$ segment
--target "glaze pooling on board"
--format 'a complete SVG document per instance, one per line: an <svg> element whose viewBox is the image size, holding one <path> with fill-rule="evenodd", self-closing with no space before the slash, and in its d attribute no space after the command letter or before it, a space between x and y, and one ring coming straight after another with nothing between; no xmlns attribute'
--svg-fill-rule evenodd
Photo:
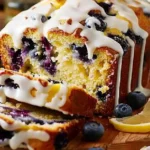
<svg viewBox="0 0 150 150"><path fill-rule="evenodd" d="M118 12L117 16L110 16L105 13L104 9L93 0L78 0L74 1L72 0L68 0L58 9L54 8L54 6L50 0L45 0L26 11L17 16L2 30L1 35L8 34L12 36L15 46L15 48L20 48L21 41L24 32L26 28L37 28L37 29L41 35L48 38L48 33L49 31L57 28L71 34L75 32L76 29L82 29L80 36L82 37L86 37L87 41L85 42L88 52L88 57L89 59L93 58L93 54L96 48L106 46L113 49L119 53L119 61L117 77L116 90L116 95L115 102L117 105L119 98L119 93L121 76L122 66L123 54L123 50L119 43L112 39L108 37L102 32L96 30L94 25L95 23L100 24L97 19L94 19L87 14L92 10L98 10L104 18L104 22L106 23L108 28L115 28L119 30L125 34L129 29L129 22L131 23L132 29L136 35L140 36L144 39L143 41L141 61L140 70L142 70L142 64L144 56L143 55L145 48L145 42L149 34L139 26L138 19L136 15L133 10L124 4L126 3L132 6L140 7L149 11L150 6L145 0L145 2L138 0L126 0L121 2L118 0L113 0L112 3L113 3L112 8ZM132 40L127 37L128 42L130 43L131 49L131 54L128 84L128 92L131 88L132 72L134 55L134 44ZM51 16L51 18L45 22L41 22L41 15ZM87 21L91 26L91 28L88 28L79 22L83 21L83 20ZM144 92L141 83L141 73L139 73L139 83L138 88ZM12 30L18 21L17 26L18 30ZM71 18L72 23L68 25L67 21ZM124 20L120 18L119 19L118 15L125 18L128 20ZM149 93L150 94L149 90L145 90ZM64 21L64 23L61 22ZM85 6L86 3L86 8ZM32 16L31 14L32 11Z"/></svg>
<svg viewBox="0 0 150 150"><path fill-rule="evenodd" d="M0 73L0 85L2 85L0 88L0 95L1 93L0 102L5 104L7 96L9 98L10 98L14 99L20 102L24 102L29 104L41 107L45 107L60 111L65 113L66 114L68 112L64 112L61 108L66 102L67 98L68 88L67 84L59 84L60 88L53 98L50 101L49 96L50 92L53 87L54 84L50 83L47 81L45 81L46 86L42 85L43 84L39 81L41 80L34 80L30 79L27 77L17 74L10 74L6 72L3 70L1 70ZM5 82L7 78L13 80L14 83L18 85L18 88L15 88L7 86Z"/></svg>

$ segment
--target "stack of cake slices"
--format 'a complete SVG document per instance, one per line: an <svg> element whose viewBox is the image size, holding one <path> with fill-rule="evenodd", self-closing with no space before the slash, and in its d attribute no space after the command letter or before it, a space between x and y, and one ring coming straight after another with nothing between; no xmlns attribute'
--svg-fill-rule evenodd
<svg viewBox="0 0 150 150"><path fill-rule="evenodd" d="M23 148L42 150L49 150L60 149L66 146L69 141L81 130L87 118L92 118L94 114L99 114L103 116L108 116L112 115L114 106L120 102L125 102L128 93L135 91L142 91L147 97L150 96L150 15L150 3L145 0L50 0L44 0L39 3L28 10L22 12L12 19L0 33L0 54L2 67L0 71L0 140L1 146L9 145L12 149Z"/></svg>

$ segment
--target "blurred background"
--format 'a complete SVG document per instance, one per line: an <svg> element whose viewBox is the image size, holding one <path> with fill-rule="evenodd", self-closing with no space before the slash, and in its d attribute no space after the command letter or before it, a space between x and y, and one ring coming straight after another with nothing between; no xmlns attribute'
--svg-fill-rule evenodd
<svg viewBox="0 0 150 150"><path fill-rule="evenodd" d="M20 12L29 8L41 0L0 0L0 29L2 29L9 20Z"/></svg>

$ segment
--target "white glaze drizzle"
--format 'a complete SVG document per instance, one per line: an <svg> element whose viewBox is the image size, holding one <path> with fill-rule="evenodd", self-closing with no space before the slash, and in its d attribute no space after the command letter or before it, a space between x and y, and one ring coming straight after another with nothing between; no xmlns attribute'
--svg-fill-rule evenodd
<svg viewBox="0 0 150 150"><path fill-rule="evenodd" d="M28 9L30 10L24 11L22 12L12 19L0 33L0 37L1 36L4 34L12 35L11 36L13 39L15 49L16 48L21 48L21 41L24 31L28 28L30 28L37 29L41 35L42 37L43 28L43 24L41 20L42 15L46 15L52 8L51 4L49 2L49 5L44 5L44 6L33 9Z"/></svg>
<svg viewBox="0 0 150 150"><path fill-rule="evenodd" d="M133 66L134 58L135 44L133 41L134 40L132 40L128 37L127 36L127 41L128 41L131 47L131 51L130 62L129 70L128 81L128 93L131 92L131 86L132 80Z"/></svg>
<svg viewBox="0 0 150 150"><path fill-rule="evenodd" d="M66 84L62 85L64 84L62 84L58 93L52 98L51 102L48 102L44 105L48 108L54 108L56 110L60 110L61 107L64 106L67 98L68 89ZM67 113L65 112L63 111L63 113Z"/></svg>
<svg viewBox="0 0 150 150"><path fill-rule="evenodd" d="M126 1L128 5L135 7L139 7L142 8L144 12L149 13L150 13L150 3L148 1L140 0L124 0Z"/></svg>
<svg viewBox="0 0 150 150"><path fill-rule="evenodd" d="M121 46L120 45L120 44L106 36L104 36L104 33L96 31L97 30L87 28L85 29L81 32L81 36L89 38L88 39L88 40L85 44L87 48L88 52L88 58L91 59L92 59L94 51L97 47L112 47L110 48L114 49L119 52L120 55L123 55L123 51ZM90 42L91 41L93 42Z"/></svg>
<svg viewBox="0 0 150 150"><path fill-rule="evenodd" d="M114 5L112 6L114 9L118 11L119 15L128 19L132 24L132 28L133 30L136 35L140 35L141 37L145 39L146 38L148 37L148 33L139 26L138 19L136 15L133 10L126 5L121 3L117 0L112 1L114 2Z"/></svg>
<svg viewBox="0 0 150 150"><path fill-rule="evenodd" d="M146 97L150 96L150 89L147 89L142 86L142 80L143 70L144 56L145 49L146 43L146 39L144 39L142 47L141 55L140 64L139 74L138 83L138 87L134 90L136 91L140 91L146 95L144 96L148 96Z"/></svg>
<svg viewBox="0 0 150 150"><path fill-rule="evenodd" d="M19 129L24 125L24 123L19 121L15 121L13 124L9 124L5 121L1 119L0 120L0 126L4 129L8 131L11 131ZM11 117L10 116L10 118L11 118Z"/></svg>
<svg viewBox="0 0 150 150"><path fill-rule="evenodd" d="M119 56L118 63L117 77L116 86L115 99L115 105L118 105L119 101L120 91L119 92L120 87L121 75L122 68L122 64L123 56Z"/></svg>
<svg viewBox="0 0 150 150"><path fill-rule="evenodd" d="M26 143L28 146L28 140L32 139L36 139L44 142L48 141L50 139L50 135L47 133L43 131L39 131L29 130L27 131L21 131L17 133L15 133L15 135L10 139L9 144L12 149L16 149L19 148L22 143Z"/></svg>
<svg viewBox="0 0 150 150"><path fill-rule="evenodd" d="M47 86L43 86L40 82L39 80L31 80L28 78L24 76L17 74L12 75L3 73L4 74L0 75L0 85L5 85L5 80L9 78L13 79L15 83L19 85L19 88L15 89L10 87L4 86L5 87L0 87L0 96L1 94L0 101L1 103L5 103L6 101L6 97L14 99L20 102L24 102L29 104L41 107L46 107L51 109L60 111L66 114L67 112L64 111L60 109L66 102L67 98L68 87L67 84L60 84L60 90L56 94L52 100L51 102L47 102L48 95L50 94L49 91L52 88L53 84L47 82ZM31 93L32 89L36 92L34 96L32 93Z"/></svg>

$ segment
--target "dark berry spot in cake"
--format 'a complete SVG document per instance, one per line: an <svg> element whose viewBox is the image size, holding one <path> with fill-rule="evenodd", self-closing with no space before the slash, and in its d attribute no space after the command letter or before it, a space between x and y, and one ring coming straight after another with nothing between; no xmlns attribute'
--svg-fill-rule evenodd
<svg viewBox="0 0 150 150"><path fill-rule="evenodd" d="M111 14L110 11L113 4L112 3L108 3L100 2L101 3L97 3L105 10L106 14L113 16L117 15L115 14Z"/></svg>
<svg viewBox="0 0 150 150"><path fill-rule="evenodd" d="M129 30L128 29L127 33L124 34L127 36L128 36L134 41L138 44L142 44L143 42L143 38L141 36L135 35L133 31Z"/></svg>
<svg viewBox="0 0 150 150"><path fill-rule="evenodd" d="M48 82L52 82L54 84L58 84L63 82L61 81L55 81L57 80L48 79Z"/></svg>
<svg viewBox="0 0 150 150"><path fill-rule="evenodd" d="M124 52L125 54L130 46L127 40L120 36L116 35L108 34L108 37L112 38L114 40L120 44Z"/></svg>
<svg viewBox="0 0 150 150"><path fill-rule="evenodd" d="M101 91L97 91L96 94L97 98L103 102L105 102L107 99L107 93L102 93Z"/></svg>
<svg viewBox="0 0 150 150"><path fill-rule="evenodd" d="M107 25L104 21L103 22L104 18L101 14L97 14L97 13L91 11L90 13L89 11L89 16L94 17L100 22L98 23L95 22L94 25L96 29L96 30L101 31L105 31L105 30L107 26ZM89 25L89 20L88 22L89 18L87 18L86 22L86 26L90 28L91 28L91 22Z"/></svg>
<svg viewBox="0 0 150 150"><path fill-rule="evenodd" d="M44 47L46 50L47 51L51 52L53 50L53 46L51 45L47 39L48 38L42 37L42 43Z"/></svg>
<svg viewBox="0 0 150 150"><path fill-rule="evenodd" d="M12 48L10 50L9 48L9 53L11 58L12 58L11 66L13 70L17 71L21 68L23 64L23 60L21 54L21 50L20 49L16 51Z"/></svg>
<svg viewBox="0 0 150 150"><path fill-rule="evenodd" d="M75 55L75 57L79 58L81 61L86 62L91 62L90 58L89 60L88 57L88 53L86 45L85 45L81 47L82 46L78 46L75 44L73 44L70 46L73 51L73 52ZM93 59L96 59L98 57L95 55L93 55Z"/></svg>
<svg viewBox="0 0 150 150"><path fill-rule="evenodd" d="M97 55L94 54L93 57L94 60L97 59Z"/></svg>
<svg viewBox="0 0 150 150"><path fill-rule="evenodd" d="M13 136L14 135L12 131L8 131L4 130L1 128L0 129L0 142L4 141L6 139L11 139Z"/></svg>
<svg viewBox="0 0 150 150"><path fill-rule="evenodd" d="M88 62L89 61L88 56L88 54L87 49L85 45L81 47L74 44L71 45L72 50L78 53L79 57L79 59L85 62Z"/></svg>
<svg viewBox="0 0 150 150"><path fill-rule="evenodd" d="M48 72L52 75L54 75L56 72L56 63L49 59L45 60L41 62L41 66Z"/></svg>
<svg viewBox="0 0 150 150"><path fill-rule="evenodd" d="M5 81L5 85L8 87L16 89L19 88L19 85L13 82L15 81L10 78L7 78Z"/></svg>
<svg viewBox="0 0 150 150"><path fill-rule="evenodd" d="M47 17L43 15L41 18L41 22L44 23L49 19Z"/></svg>
<svg viewBox="0 0 150 150"><path fill-rule="evenodd" d="M54 145L56 149L57 150L59 150L67 146L69 139L68 141L68 136L66 132L62 132L58 133L58 134L55 139Z"/></svg>
<svg viewBox="0 0 150 150"><path fill-rule="evenodd" d="M49 21L51 18L51 16L47 17L48 19Z"/></svg>
<svg viewBox="0 0 150 150"><path fill-rule="evenodd" d="M25 47L29 49L29 51L35 48L35 43L32 41L33 40L24 36L22 39L22 42L24 46Z"/></svg>

